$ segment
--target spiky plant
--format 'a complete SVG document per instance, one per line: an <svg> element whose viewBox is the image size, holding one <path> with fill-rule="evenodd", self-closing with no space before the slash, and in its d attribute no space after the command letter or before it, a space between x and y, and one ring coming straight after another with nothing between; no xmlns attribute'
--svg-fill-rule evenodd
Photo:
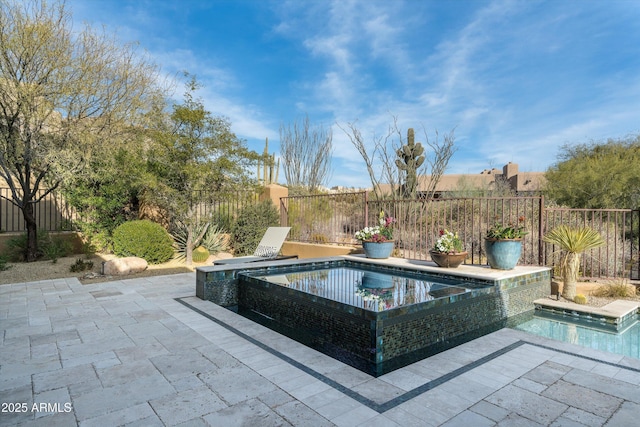
<svg viewBox="0 0 640 427"><path fill-rule="evenodd" d="M564 282L562 296L567 299L572 300L576 297L576 286L579 275L579 270L581 255L584 252L602 246L605 242L599 233L594 229L587 227L580 227L578 228L561 225L552 230L543 237L544 241L557 246L562 250L562 254L559 269Z"/></svg>

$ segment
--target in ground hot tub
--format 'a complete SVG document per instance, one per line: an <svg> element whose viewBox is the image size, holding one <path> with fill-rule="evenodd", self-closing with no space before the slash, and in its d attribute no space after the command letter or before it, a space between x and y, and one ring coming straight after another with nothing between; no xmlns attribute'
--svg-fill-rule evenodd
<svg viewBox="0 0 640 427"><path fill-rule="evenodd" d="M547 268L523 275L509 274L502 279L467 277L461 268L453 272L448 269L413 267L405 263L401 266L386 262L377 263L352 257L339 257L324 261L304 260L258 266L245 265L234 270L209 270L212 274L219 273L226 297L236 292L234 309L240 314L372 375L378 376L505 326L508 317L533 308L532 301L549 293L550 274ZM202 297L210 284L198 284L198 296ZM212 296L221 293L209 292Z"/></svg>

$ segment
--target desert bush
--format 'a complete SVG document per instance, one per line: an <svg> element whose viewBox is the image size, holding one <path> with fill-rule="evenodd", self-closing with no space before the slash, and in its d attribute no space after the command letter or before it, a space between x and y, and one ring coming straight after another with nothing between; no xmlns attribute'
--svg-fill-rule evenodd
<svg viewBox="0 0 640 427"><path fill-rule="evenodd" d="M68 241L58 236L52 236L45 230L39 230L37 233L37 240L38 250L37 257L51 260L55 264L59 258L67 256L72 253L72 244ZM25 260L25 256L27 249L27 233L22 233L8 241L9 253L9 258L11 261L20 262Z"/></svg>
<svg viewBox="0 0 640 427"><path fill-rule="evenodd" d="M77 259L75 263L70 266L70 272L81 272L87 270L91 270L95 264L91 261L86 261L82 259Z"/></svg>
<svg viewBox="0 0 640 427"><path fill-rule="evenodd" d="M232 229L231 239L230 243L235 256L252 255L268 227L279 225L279 215L276 208L269 199L258 204L244 207L239 213L237 220Z"/></svg>
<svg viewBox="0 0 640 427"><path fill-rule="evenodd" d="M4 256L0 256L0 271L5 271L12 267L8 264L8 260Z"/></svg>
<svg viewBox="0 0 640 427"><path fill-rule="evenodd" d="M158 264L168 261L174 253L172 245L173 241L171 237L165 229L161 226L148 220L134 220L122 224L115 229L113 233L113 245L114 253L119 256L134 256L142 258L151 264Z"/></svg>
<svg viewBox="0 0 640 427"><path fill-rule="evenodd" d="M624 280L619 280L617 281L613 281L603 285L597 288L593 293L594 296L602 297L615 298L623 298L632 297L636 295L636 290L634 286L630 285Z"/></svg>

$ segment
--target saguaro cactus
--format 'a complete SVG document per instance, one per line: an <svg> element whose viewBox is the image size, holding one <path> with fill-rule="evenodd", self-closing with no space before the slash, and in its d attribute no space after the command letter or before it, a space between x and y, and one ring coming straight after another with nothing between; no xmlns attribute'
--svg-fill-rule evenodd
<svg viewBox="0 0 640 427"><path fill-rule="evenodd" d="M425 162L424 149L420 142L415 143L414 128L409 128L407 132L407 144L404 145L396 151L397 157L398 157L395 162L398 168L405 176L404 182L402 185L402 191L407 198L415 198L417 187L417 170Z"/></svg>
<svg viewBox="0 0 640 427"><path fill-rule="evenodd" d="M258 180L264 185L273 184L277 183L279 170L280 161L279 157L276 161L275 153L270 155L268 151L268 138L266 138L264 152L262 158L258 160L257 171L257 176Z"/></svg>

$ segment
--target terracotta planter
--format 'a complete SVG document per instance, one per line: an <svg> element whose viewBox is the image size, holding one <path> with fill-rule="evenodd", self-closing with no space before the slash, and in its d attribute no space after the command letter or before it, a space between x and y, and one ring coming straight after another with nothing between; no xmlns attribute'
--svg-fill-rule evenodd
<svg viewBox="0 0 640 427"><path fill-rule="evenodd" d="M468 255L468 252L450 253L445 253L430 251L431 258L438 266L446 268L456 268L464 262Z"/></svg>
<svg viewBox="0 0 640 427"><path fill-rule="evenodd" d="M507 270L513 269L517 264L521 255L522 243L522 239L505 239L501 240L485 238L485 251L489 265L494 269Z"/></svg>
<svg viewBox="0 0 640 427"><path fill-rule="evenodd" d="M367 258L378 259L384 259L389 257L393 251L394 247L394 241L378 242L371 242L363 241L362 243L365 254Z"/></svg>

